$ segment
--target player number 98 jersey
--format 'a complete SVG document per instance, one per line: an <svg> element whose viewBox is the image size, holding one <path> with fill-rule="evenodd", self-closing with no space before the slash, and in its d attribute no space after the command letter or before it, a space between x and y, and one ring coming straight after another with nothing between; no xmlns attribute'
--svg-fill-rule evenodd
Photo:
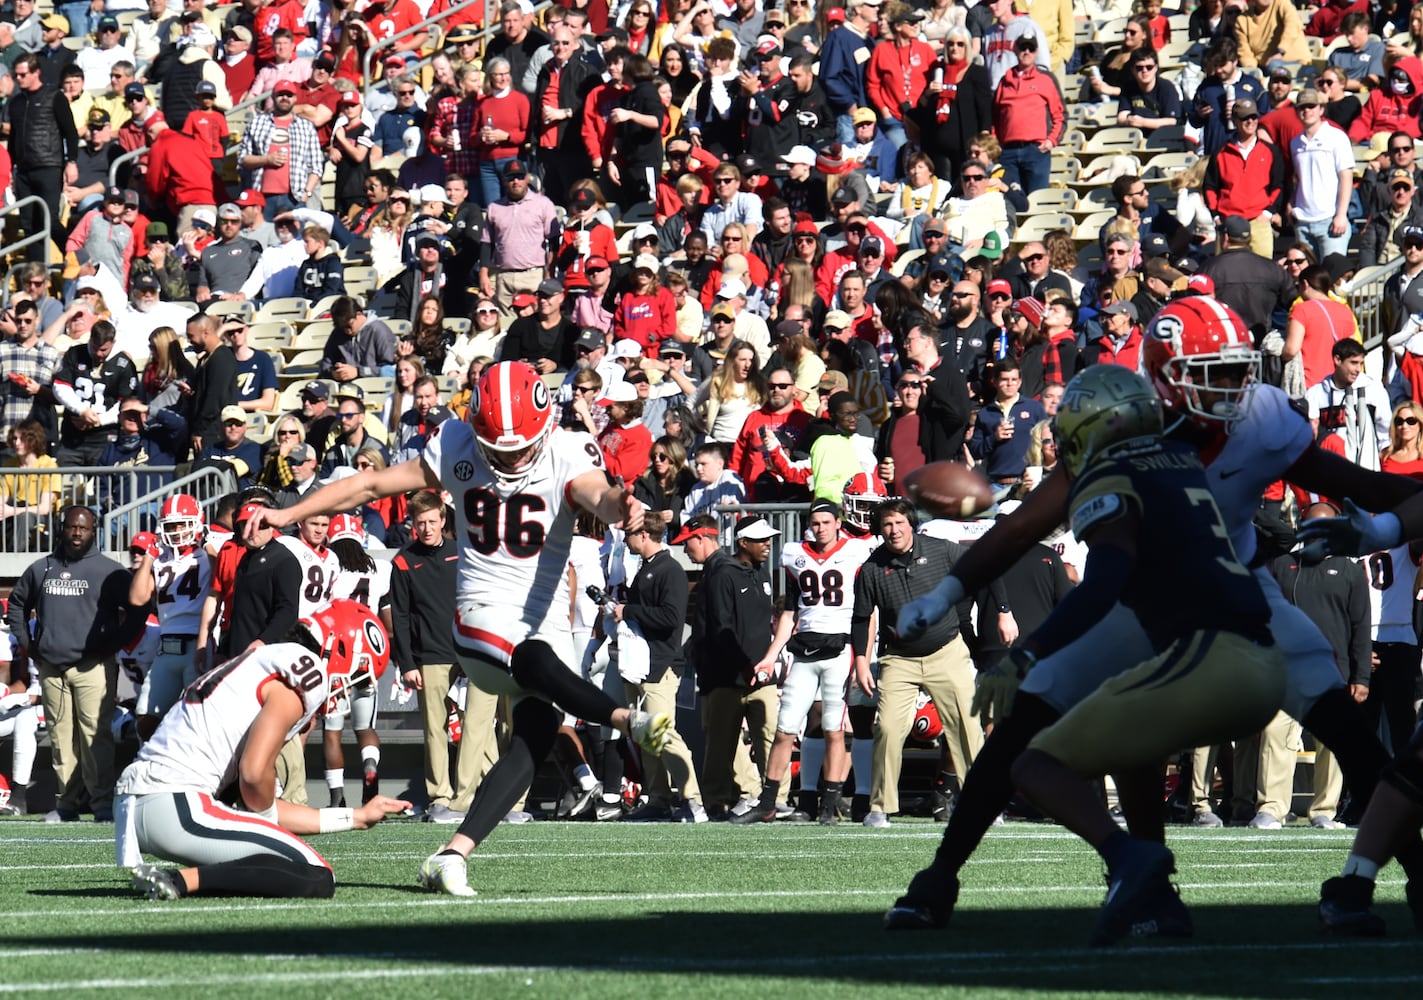
<svg viewBox="0 0 1423 1000"><path fill-rule="evenodd" d="M825 553L819 553L810 542L798 542L786 546L781 555L781 566L785 570L787 603L795 601L799 631L820 634L849 634L854 605L854 579L873 547L867 540L840 536Z"/></svg>
<svg viewBox="0 0 1423 1000"><path fill-rule="evenodd" d="M468 423L446 420L429 439L422 458L453 498L460 555L456 603L506 606L517 611L516 617L531 621L544 619L557 606L567 610L565 569L568 563L577 508L568 495L569 482L588 471L603 470L602 454L593 438L585 433L556 429L526 478L510 484L497 478L484 460Z"/></svg>

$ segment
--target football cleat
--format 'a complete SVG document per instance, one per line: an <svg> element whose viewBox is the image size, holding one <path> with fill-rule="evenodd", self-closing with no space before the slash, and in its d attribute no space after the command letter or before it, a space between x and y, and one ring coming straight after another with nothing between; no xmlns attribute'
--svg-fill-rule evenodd
<svg viewBox="0 0 1423 1000"><path fill-rule="evenodd" d="M367 760L363 766L363 778L362 801L363 805L368 803L379 794L379 780L378 767L374 760Z"/></svg>
<svg viewBox="0 0 1423 1000"><path fill-rule="evenodd" d="M667 747L672 731L672 719L667 713L661 713L654 715L640 711L633 711L629 723L629 736L645 750L654 754L659 754Z"/></svg>
<svg viewBox="0 0 1423 1000"><path fill-rule="evenodd" d="M932 866L921 871L914 876L905 894L895 901L884 917L884 927L888 930L911 930L943 928L947 926L958 897L959 885L956 876L938 871Z"/></svg>
<svg viewBox="0 0 1423 1000"><path fill-rule="evenodd" d="M1320 928L1323 933L1342 936L1363 937L1380 937L1386 934L1386 925L1383 919L1371 911L1375 882L1360 876L1351 875L1331 878L1322 883L1318 915Z"/></svg>
<svg viewBox="0 0 1423 1000"><path fill-rule="evenodd" d="M818 812L818 824L824 826L831 826L838 825L840 821L838 806L839 798L835 794L821 794Z"/></svg>
<svg viewBox="0 0 1423 1000"><path fill-rule="evenodd" d="M181 882L181 878L178 872L147 864L141 864L133 869L131 883L133 888L143 893L148 899L158 901L172 901L180 899L186 894Z"/></svg>
<svg viewBox="0 0 1423 1000"><path fill-rule="evenodd" d="M1169 915L1164 894L1176 895L1168 877L1175 871L1174 855L1162 844L1133 840L1125 858L1116 871L1109 874L1107 896L1092 933L1090 944L1095 947L1110 945L1127 935L1151 936L1163 933L1161 927L1176 920Z"/></svg>
<svg viewBox="0 0 1423 1000"><path fill-rule="evenodd" d="M417 882L423 888L433 892L462 897L473 897L477 892L468 885L467 860L457 854L435 854L426 859L419 871Z"/></svg>
<svg viewBox="0 0 1423 1000"><path fill-rule="evenodd" d="M748 825L762 823L769 823L775 821L777 817L777 812L775 806L768 808L763 808L759 801L744 811L739 812L734 808L731 813L730 822L736 825Z"/></svg>

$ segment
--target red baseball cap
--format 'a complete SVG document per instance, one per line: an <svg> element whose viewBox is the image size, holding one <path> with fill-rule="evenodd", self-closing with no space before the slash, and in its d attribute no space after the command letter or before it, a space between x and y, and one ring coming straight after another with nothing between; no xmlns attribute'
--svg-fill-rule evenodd
<svg viewBox="0 0 1423 1000"><path fill-rule="evenodd" d="M671 544L680 544L685 542L694 537L700 537L717 538L719 534L716 528L703 526L694 529L689 526L684 526L677 536L671 540Z"/></svg>
<svg viewBox="0 0 1423 1000"><path fill-rule="evenodd" d="M523 308L527 306L536 304L537 300L533 294L527 293L518 293L512 296L511 304L516 308Z"/></svg>
<svg viewBox="0 0 1423 1000"><path fill-rule="evenodd" d="M1000 294L1010 298L1012 297L1012 287L1010 282L1005 279L994 279L989 282L986 290L988 295Z"/></svg>
<svg viewBox="0 0 1423 1000"><path fill-rule="evenodd" d="M259 503L248 503L241 508L234 520L234 524L240 524L248 520L256 511L265 511L270 509L267 505Z"/></svg>
<svg viewBox="0 0 1423 1000"><path fill-rule="evenodd" d="M243 206L260 206L265 207L266 203L265 195L253 189L244 189L236 199L236 204Z"/></svg>
<svg viewBox="0 0 1423 1000"><path fill-rule="evenodd" d="M835 24L836 23L843 23L846 19L846 13L844 9L840 7L833 7L828 10L826 14L827 23Z"/></svg>
<svg viewBox="0 0 1423 1000"><path fill-rule="evenodd" d="M159 553L159 540L153 532L141 531L133 536L128 548L130 552L137 550L145 551L150 555L156 557Z"/></svg>
<svg viewBox="0 0 1423 1000"><path fill-rule="evenodd" d="M1189 276L1186 282L1186 287L1189 292L1200 295L1215 296L1215 285L1213 280L1209 275L1198 274Z"/></svg>

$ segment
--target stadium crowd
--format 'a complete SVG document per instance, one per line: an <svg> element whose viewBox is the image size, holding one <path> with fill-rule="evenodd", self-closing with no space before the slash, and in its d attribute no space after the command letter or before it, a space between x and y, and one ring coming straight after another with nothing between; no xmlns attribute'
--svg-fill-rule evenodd
<svg viewBox="0 0 1423 1000"><path fill-rule="evenodd" d="M51 819L112 818L113 746L104 717L119 696L120 663L143 641L177 660L157 686L136 666L138 732L146 736L197 669L279 637L343 578L375 579L360 546L401 550L381 592L402 681L419 689L429 762L446 750L446 690L468 752L427 769L430 818L457 823L498 750L499 701L451 681L452 650L417 624L410 595L440 590L411 570L454 535L454 518L420 494L371 502L330 525L310 517L280 538L227 535L254 504L288 508L323 483L421 458L442 422L467 418L480 376L503 361L530 364L549 387L559 428L583 434L650 513L638 532L584 522L571 568L571 626L589 650L582 669L623 702L677 703L666 679L694 670L707 733L700 777L683 734L640 764L613 731L563 732L564 815L753 822L807 811L833 823L854 757L857 819L881 827L898 808L898 757L910 730L939 737L942 765L925 809L943 818L983 735L969 703L974 677L1041 621L1083 571L1083 549L1064 531L1032 568L984 593L927 647L898 647L889 630L915 584L862 591L850 579L867 558L952 563L976 529L937 522L915 537L915 511L886 502L920 466L948 459L980 470L1004 506L1032 491L1057 464L1052 421L1067 381L1088 365L1140 366L1144 331L1172 300L1203 295L1237 311L1265 359L1259 375L1305 407L1321 445L1373 470L1423 474L1423 216L1414 146L1423 127L1423 21L1402 4L1209 1L1175 13L1156 0L861 2L653 0L545 7L507 0L487 36L480 4L386 44L449 3L250 0L228 8L153 0L134 18L115 0L61 4L50 14L18 0L0 14L1 184L20 200L19 232L49 235L65 263L35 239L0 311L1 432L12 466L55 470L52 478L0 476L0 536L54 552L16 588L7 618L18 655L0 720L16 737L11 806L24 811L40 700L48 717L62 793ZM45 613L48 564L92 561L107 515L134 497L101 488L93 508L59 509L57 482L68 466L149 467L144 494L185 466L227 468L240 489L190 532L195 511L156 505L131 545L129 593ZM1411 596L1417 561L1408 550L1372 555L1334 635L1351 692L1401 745L1412 726L1420 657ZM1298 727L1282 714L1255 743L1235 746L1233 805L1212 792L1210 747L1191 755L1187 817L1279 827L1289 813ZM1381 303L1390 365L1368 373L1347 283L1376 264L1394 266ZM1297 512L1325 499L1280 483L1262 498L1259 521L1281 575L1307 573L1289 560ZM801 505L812 540L791 539L755 516L724 532L717 508L734 503ZM807 609L832 602L829 576L797 572L846 539L865 545L834 589L845 616L810 628ZM818 700L831 703L802 745L802 784L822 797L794 804L778 747L801 733ZM1311 822L1335 826L1341 784L1320 753ZM828 680L797 690L784 663L838 661L849 705ZM352 708L370 797L381 760L371 716ZM83 646L46 651L41 638L95 617L108 623ZM332 805L344 797L339 719L325 720ZM662 554L674 543L702 570L696 593ZM164 627L169 584L181 590L182 624ZM645 799L622 805L625 773L644 781ZM188 560L196 577L155 572L155 561ZM879 663L868 620L879 610ZM303 770L283 782L304 797Z"/></svg>

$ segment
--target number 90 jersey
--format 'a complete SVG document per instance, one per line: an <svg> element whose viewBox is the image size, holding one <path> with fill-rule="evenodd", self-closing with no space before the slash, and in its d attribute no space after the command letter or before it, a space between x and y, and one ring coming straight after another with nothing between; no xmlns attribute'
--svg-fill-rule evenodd
<svg viewBox="0 0 1423 1000"><path fill-rule="evenodd" d="M833 635L850 633L854 602L854 580L875 545L872 541L842 535L822 554L809 542L798 542L786 546L781 555L781 565L785 571L787 607L795 601L799 632Z"/></svg>
<svg viewBox="0 0 1423 1000"><path fill-rule="evenodd" d="M456 598L459 607L470 603L511 607L526 621L543 621L556 606L567 616L565 569L568 563L577 508L568 495L569 482L586 472L604 469L602 455L595 441L585 433L555 429L525 479L507 483L496 477L481 454L469 423L451 420L442 423L430 437L422 458L453 498L460 555Z"/></svg>
<svg viewBox="0 0 1423 1000"><path fill-rule="evenodd" d="M242 654L203 674L184 691L181 701L165 715L153 737L142 746L134 763L123 773L116 790L122 794L142 794L163 790L184 789L216 794L236 777L239 751L260 709L263 690L271 683L285 684L302 698L303 714L287 735L288 740L300 732L325 701L327 689L326 671L315 655L301 644L276 643Z"/></svg>

